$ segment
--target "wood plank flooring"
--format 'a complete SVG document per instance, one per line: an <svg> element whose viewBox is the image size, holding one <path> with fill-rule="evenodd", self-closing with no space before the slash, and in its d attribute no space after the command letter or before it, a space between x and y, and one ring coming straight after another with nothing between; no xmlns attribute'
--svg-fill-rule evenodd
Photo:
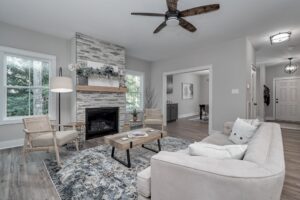
<svg viewBox="0 0 300 200"><path fill-rule="evenodd" d="M41 160L48 158L55 159L54 153L34 152L28 155L25 161L21 155L22 148L12 148L14 149L0 150L0 199L3 200L46 200L59 199L51 181L48 177L47 172ZM282 196L282 200L300 200L300 131L283 129L283 139L285 152L286 168L286 177ZM197 141L201 140L208 135L208 125L200 122L182 119L175 122L168 124L167 128L169 136L185 138ZM101 138L87 141L83 148L88 148L103 144L103 139Z"/></svg>

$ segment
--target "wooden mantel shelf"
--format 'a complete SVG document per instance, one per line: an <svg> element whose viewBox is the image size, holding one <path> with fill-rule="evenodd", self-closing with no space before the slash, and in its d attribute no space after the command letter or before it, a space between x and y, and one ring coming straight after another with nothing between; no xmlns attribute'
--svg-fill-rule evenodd
<svg viewBox="0 0 300 200"><path fill-rule="evenodd" d="M77 85L76 90L79 92L96 92L113 93L125 93L127 92L127 88L108 87L98 86L82 85Z"/></svg>

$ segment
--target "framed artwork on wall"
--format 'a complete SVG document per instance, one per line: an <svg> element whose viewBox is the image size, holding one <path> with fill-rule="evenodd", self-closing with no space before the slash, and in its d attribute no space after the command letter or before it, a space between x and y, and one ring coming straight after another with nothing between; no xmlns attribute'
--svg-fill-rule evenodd
<svg viewBox="0 0 300 200"><path fill-rule="evenodd" d="M182 99L192 99L193 97L193 84L189 83L182 83Z"/></svg>
<svg viewBox="0 0 300 200"><path fill-rule="evenodd" d="M173 92L173 75L168 75L167 78L167 94L172 94Z"/></svg>

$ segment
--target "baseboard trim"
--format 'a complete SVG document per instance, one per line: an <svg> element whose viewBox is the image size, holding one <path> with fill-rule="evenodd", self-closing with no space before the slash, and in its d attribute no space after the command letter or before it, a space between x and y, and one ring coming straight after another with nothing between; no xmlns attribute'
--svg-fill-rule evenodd
<svg viewBox="0 0 300 200"><path fill-rule="evenodd" d="M24 145L24 139L18 139L14 140L9 140L0 142L0 150L5 149L13 148L15 147L19 147Z"/></svg>
<svg viewBox="0 0 300 200"><path fill-rule="evenodd" d="M179 119L193 116L198 115L199 115L199 112L194 112L196 113L192 113L182 114L178 116Z"/></svg>

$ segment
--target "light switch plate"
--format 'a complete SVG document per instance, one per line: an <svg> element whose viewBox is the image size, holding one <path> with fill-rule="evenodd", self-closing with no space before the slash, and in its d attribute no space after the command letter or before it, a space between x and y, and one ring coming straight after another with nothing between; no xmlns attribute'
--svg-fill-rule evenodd
<svg viewBox="0 0 300 200"><path fill-rule="evenodd" d="M239 89L232 89L232 94L239 94Z"/></svg>

